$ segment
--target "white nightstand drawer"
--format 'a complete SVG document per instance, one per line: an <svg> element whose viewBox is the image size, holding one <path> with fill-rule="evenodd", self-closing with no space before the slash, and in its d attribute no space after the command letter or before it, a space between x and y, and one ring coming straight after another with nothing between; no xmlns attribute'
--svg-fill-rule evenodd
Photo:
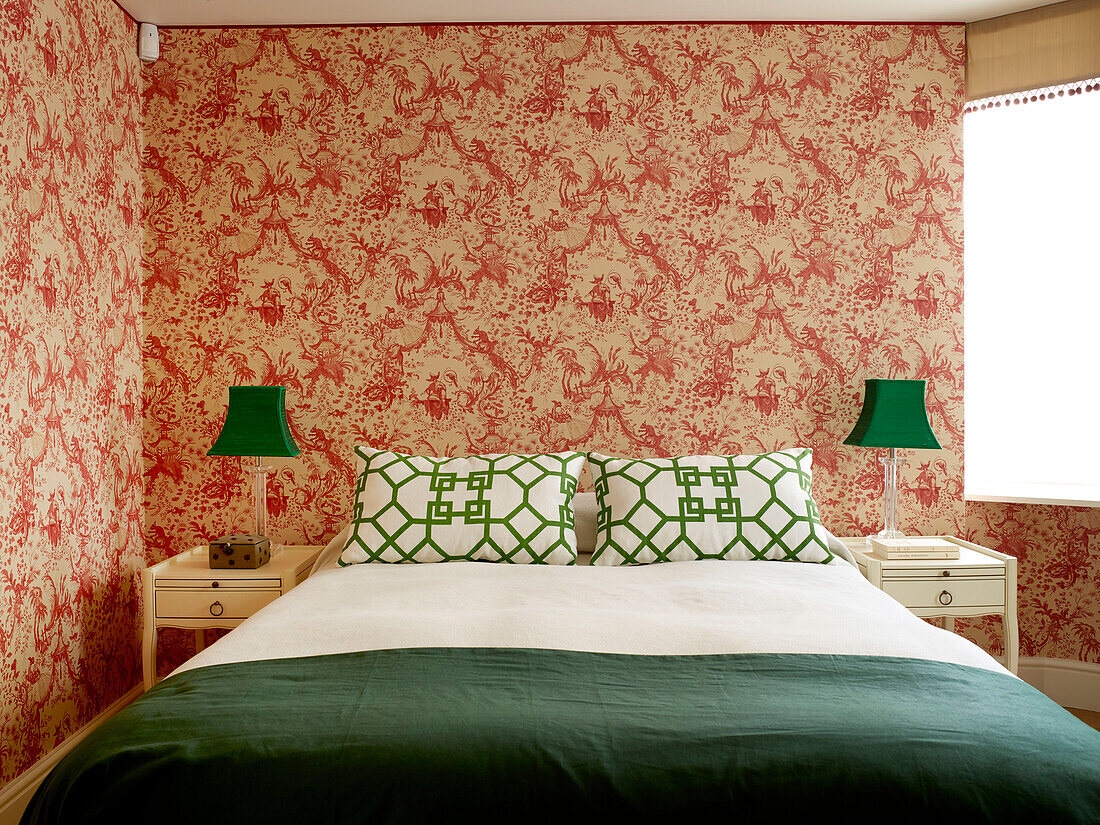
<svg viewBox="0 0 1100 825"><path fill-rule="evenodd" d="M924 578L935 579L996 577L1004 577L1004 566L986 567L931 566L928 562L923 562L922 566L904 567L891 566L882 568L882 579L889 579L900 578L909 579ZM895 562L895 564L904 564L904 562Z"/></svg>
<svg viewBox="0 0 1100 825"><path fill-rule="evenodd" d="M155 609L157 619L178 618L193 618L197 619L220 618L227 619L248 617L261 608L276 599L281 594L281 590L230 590L219 588L195 590L173 589L157 589L155 596Z"/></svg>
<svg viewBox="0 0 1100 825"><path fill-rule="evenodd" d="M1001 606L1005 604L1006 592L1006 581L1003 576L999 578L959 579L953 578L906 580L883 580L882 590L911 609L928 608L991 606Z"/></svg>
<svg viewBox="0 0 1100 825"><path fill-rule="evenodd" d="M244 578L239 576L240 571L225 571L238 575L234 576L219 577L216 571L211 571L210 578L178 578L158 577L156 583L157 588L176 588L193 589L200 588L265 589L281 589L281 578Z"/></svg>

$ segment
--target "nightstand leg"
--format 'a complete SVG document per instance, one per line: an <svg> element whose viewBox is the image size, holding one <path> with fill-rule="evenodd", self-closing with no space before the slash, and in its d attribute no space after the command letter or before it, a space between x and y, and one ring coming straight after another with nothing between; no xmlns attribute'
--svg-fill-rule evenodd
<svg viewBox="0 0 1100 825"><path fill-rule="evenodd" d="M1019 634L1016 614L1012 613L1003 616L1005 656L1005 666L1012 674L1017 674L1019 653Z"/></svg>
<svg viewBox="0 0 1100 825"><path fill-rule="evenodd" d="M156 673L157 633L156 626L151 623L147 623L143 637L142 652L144 689L147 691L153 687Z"/></svg>
<svg viewBox="0 0 1100 825"><path fill-rule="evenodd" d="M199 629L195 631L195 641L196 653L201 652L205 647L205 630Z"/></svg>
<svg viewBox="0 0 1100 825"><path fill-rule="evenodd" d="M943 626L945 630L949 631L954 632L955 628L955 618L950 616L946 617L943 617Z"/></svg>

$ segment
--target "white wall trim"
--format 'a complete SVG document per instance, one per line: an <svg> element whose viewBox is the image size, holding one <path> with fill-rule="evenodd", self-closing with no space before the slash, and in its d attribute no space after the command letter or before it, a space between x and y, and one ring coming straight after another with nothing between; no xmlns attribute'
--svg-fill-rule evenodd
<svg viewBox="0 0 1100 825"><path fill-rule="evenodd" d="M24 811L38 787L53 767L81 741L97 727L124 708L142 694L144 688L139 684L130 690L63 741L21 774L0 790L0 825L17 825Z"/></svg>
<svg viewBox="0 0 1100 825"><path fill-rule="evenodd" d="M1044 657L1022 657L1019 661L1018 676L1062 706L1100 712L1100 664Z"/></svg>

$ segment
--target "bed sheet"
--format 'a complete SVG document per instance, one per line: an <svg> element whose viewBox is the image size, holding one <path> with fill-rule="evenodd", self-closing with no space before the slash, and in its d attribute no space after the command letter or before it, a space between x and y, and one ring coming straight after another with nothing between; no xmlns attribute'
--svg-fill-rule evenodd
<svg viewBox="0 0 1100 825"><path fill-rule="evenodd" d="M530 648L629 654L678 655L744 653L815 653L905 657L941 661L1003 671L1001 665L971 642L926 623L865 580L854 566L841 562L825 565L770 561L690 561L626 567L540 566L466 562L417 565L369 564L324 568L180 667L177 672L222 663L370 650L425 647Z"/></svg>

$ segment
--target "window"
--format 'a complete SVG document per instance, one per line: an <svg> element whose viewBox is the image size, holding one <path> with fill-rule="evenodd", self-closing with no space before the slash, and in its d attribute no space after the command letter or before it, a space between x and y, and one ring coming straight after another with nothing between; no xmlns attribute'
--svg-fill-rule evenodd
<svg viewBox="0 0 1100 825"><path fill-rule="evenodd" d="M1100 504L1100 149L1100 83L1100 79L970 103L964 118L965 324L965 496L977 500Z"/></svg>

